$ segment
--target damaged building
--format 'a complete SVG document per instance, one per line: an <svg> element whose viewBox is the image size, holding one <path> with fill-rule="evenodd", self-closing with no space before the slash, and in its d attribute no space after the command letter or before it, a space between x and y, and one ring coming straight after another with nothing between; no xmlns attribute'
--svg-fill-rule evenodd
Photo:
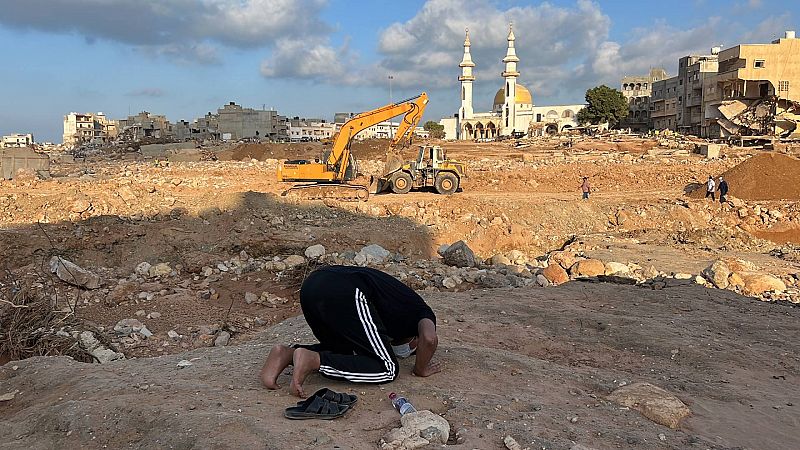
<svg viewBox="0 0 800 450"><path fill-rule="evenodd" d="M749 136L773 137L800 139L800 131L797 126L800 110L800 41L793 31L786 31L783 37L768 44L744 44L725 49L713 48L710 55L692 55L680 58L678 76L653 83L650 99L650 113L653 128L657 130L671 130L713 139Z"/></svg>
<svg viewBox="0 0 800 450"><path fill-rule="evenodd" d="M783 37L768 44L755 44L739 45L719 52L719 70L704 87L705 113L704 136L711 138L724 138L734 136L770 136L795 139L800 139L798 124L800 120L800 41L793 31L787 31Z"/></svg>
<svg viewBox="0 0 800 450"><path fill-rule="evenodd" d="M628 103L629 114L622 120L619 126L622 128L629 128L634 131L646 131L652 127L652 122L650 104L653 87L654 83L664 80L668 78L667 72L662 68L652 68L648 75L630 76L623 77L620 85L622 93Z"/></svg>

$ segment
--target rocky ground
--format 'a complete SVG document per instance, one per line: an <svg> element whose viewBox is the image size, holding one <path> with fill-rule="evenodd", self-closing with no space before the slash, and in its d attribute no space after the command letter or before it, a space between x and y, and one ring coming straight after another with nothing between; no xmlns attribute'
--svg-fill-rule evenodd
<svg viewBox="0 0 800 450"><path fill-rule="evenodd" d="M259 389L253 376L270 342L301 339L297 290L304 277L319 264L357 264L382 268L424 294L441 317L447 374L420 381L405 374L392 388L406 389L413 401L449 419L449 443L468 448L514 447L508 436L526 448L688 448L791 448L796 392L786 387L797 374L793 304L800 302L800 207L792 192L742 181L724 205L685 195L713 174L746 180L795 163L789 155L775 164L746 149L728 149L721 160L707 160L686 150L690 145L620 137L557 142L444 144L449 156L469 164L463 191L446 198L429 192L374 196L366 203L304 202L279 196L287 186L274 181L275 159L298 148L249 145L220 154L225 161L184 162L146 161L136 154L99 156L80 163L54 164L50 180L24 176L0 183L0 244L4 249L2 278L4 344L0 352L1 367L0 411L14 413L3 441L44 447L84 445L190 447L241 447L256 440L268 447L362 448L376 445L399 420L384 400L386 389L357 387L365 397L348 419L303 432L279 417L290 398ZM624 409L626 393L609 396L614 389L642 381L662 387L687 404L693 413L672 430ZM379 143L365 143L354 150L365 173L380 173ZM37 300L45 324L21 342L19 331L30 325L23 305ZM583 175L590 176L595 191L590 201L579 201L578 186ZM104 365L89 365L58 358L16 359L55 352ZM207 433L203 423L216 423L218 432ZM645 411L644 415L666 424L664 417ZM177 369L180 359L193 362L189 368ZM764 442L759 426L775 438ZM61 384L78 376L78 386ZM34 432L33 422L51 432Z"/></svg>

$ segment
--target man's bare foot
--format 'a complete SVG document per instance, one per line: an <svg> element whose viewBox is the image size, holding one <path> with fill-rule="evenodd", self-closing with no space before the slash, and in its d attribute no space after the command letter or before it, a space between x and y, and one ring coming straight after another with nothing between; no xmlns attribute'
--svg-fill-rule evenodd
<svg viewBox="0 0 800 450"><path fill-rule="evenodd" d="M293 394L301 398L306 397L303 387L303 383L308 375L313 372L319 370L320 364L320 357L319 353L303 348L299 348L294 351L293 360L294 369L290 389Z"/></svg>
<svg viewBox="0 0 800 450"><path fill-rule="evenodd" d="M277 389L281 387L277 384L277 378L283 371L287 367L293 362L293 355L296 349L283 345L275 345L271 350L260 372L260 378L265 387L272 389Z"/></svg>

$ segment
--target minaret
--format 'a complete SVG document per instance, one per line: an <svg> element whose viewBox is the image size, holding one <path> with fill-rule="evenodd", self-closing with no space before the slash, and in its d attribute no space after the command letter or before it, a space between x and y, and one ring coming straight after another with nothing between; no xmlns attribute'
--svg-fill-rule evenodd
<svg viewBox="0 0 800 450"><path fill-rule="evenodd" d="M502 60L505 64L505 70L501 73L505 80L505 101L502 113L502 118L504 130L503 134L509 135L515 130L516 122L516 79L519 75L517 68L517 63L520 59L516 56L514 44L515 38L513 31L513 24L509 24L508 45L506 56Z"/></svg>
<svg viewBox="0 0 800 450"><path fill-rule="evenodd" d="M462 70L461 76L458 78L461 83L461 106L459 110L459 122L466 119L471 119L473 116L472 85L475 78L473 75L473 68L475 64L472 60L470 50L470 42L468 29L465 30L466 35L464 43L464 54L461 62L459 66Z"/></svg>

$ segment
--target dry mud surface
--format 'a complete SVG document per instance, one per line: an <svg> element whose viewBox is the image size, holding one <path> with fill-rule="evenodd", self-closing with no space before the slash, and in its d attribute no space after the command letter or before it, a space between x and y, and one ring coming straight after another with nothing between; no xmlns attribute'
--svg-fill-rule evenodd
<svg viewBox="0 0 800 450"><path fill-rule="evenodd" d="M329 448L358 449L374 447L386 432L399 425L399 417L385 398L390 390L406 394L417 406L442 414L466 441L451 448L502 448L503 437L509 435L528 448L569 449L576 443L595 448L721 449L726 448L797 449L800 418L800 342L800 309L760 302L720 290L709 290L689 283L657 291L613 284L571 282L554 289L476 290L463 293L429 293L424 296L437 313L441 338L438 355L446 370L428 379L414 378L406 361L397 382L385 386L341 384L313 375L307 382L311 392L322 386L354 392L361 398L353 411L337 421L297 423L282 418L282 410L295 402L286 389L271 392L260 386L255 373L273 343L308 341L309 334L301 318L289 319L239 346L192 351L182 354L93 365L74 362L66 358L33 358L0 367L2 390L19 391L13 400L0 403L0 440L5 448ZM671 430L604 399L617 386L643 381L658 385L677 395L694 411L679 430ZM181 370L175 366L183 358L194 364ZM286 374L278 380L286 386Z"/></svg>

